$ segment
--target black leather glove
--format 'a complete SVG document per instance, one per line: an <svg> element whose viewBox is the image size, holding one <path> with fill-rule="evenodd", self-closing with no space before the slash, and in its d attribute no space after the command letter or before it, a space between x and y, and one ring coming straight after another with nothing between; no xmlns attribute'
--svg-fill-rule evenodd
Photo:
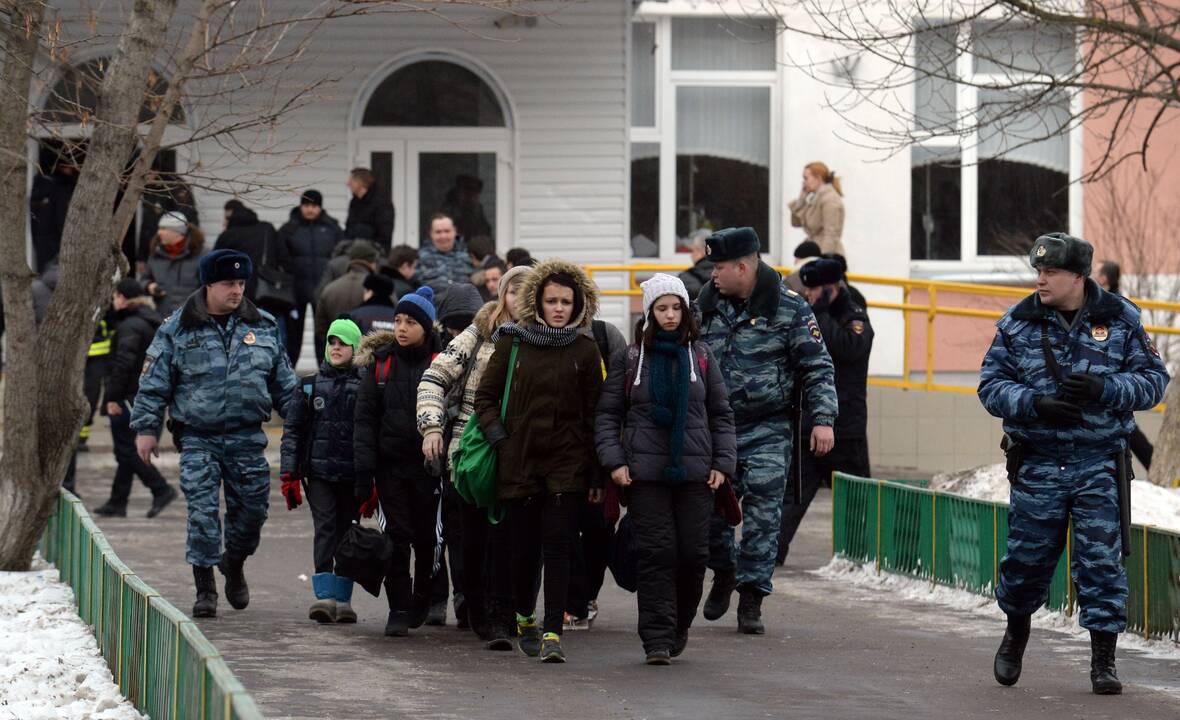
<svg viewBox="0 0 1180 720"><path fill-rule="evenodd" d="M1102 377L1087 373L1073 373L1060 383L1066 399L1072 402L1081 403L1096 402L1101 398L1105 385L1105 381Z"/></svg>
<svg viewBox="0 0 1180 720"><path fill-rule="evenodd" d="M1034 406L1039 417L1050 424L1062 426L1079 425L1082 421L1083 416L1081 407L1069 401L1049 396L1038 396L1034 402Z"/></svg>

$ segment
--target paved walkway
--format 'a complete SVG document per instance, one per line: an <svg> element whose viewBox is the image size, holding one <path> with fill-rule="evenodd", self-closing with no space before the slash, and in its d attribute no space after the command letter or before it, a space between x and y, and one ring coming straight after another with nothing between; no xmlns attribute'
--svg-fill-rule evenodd
<svg viewBox="0 0 1180 720"><path fill-rule="evenodd" d="M357 591L357 626L320 626L306 619L311 573L311 522L307 508L287 512L275 482L260 552L246 565L253 600L247 611L235 612L221 599L221 617L199 623L268 716L300 718L479 718L494 720L602 718L898 718L1159 718L1180 716L1180 664L1120 650L1120 673L1129 686L1121 698L1097 698L1088 691L1088 646L1062 633L1038 633L1030 646L1024 679L1013 689L999 688L991 677L991 660L1002 629L995 622L934 606L911 604L821 579L805 571L826 564L830 550L830 501L822 493L803 526L788 567L776 573L776 593L764 605L769 634L757 638L736 634L733 613L713 624L698 619L686 654L670 668L646 667L635 631L635 599L609 582L601 597L602 614L591 632L566 633L567 666L547 666L518 654L485 652L471 633L454 628L424 628L405 639L384 638L385 602ZM128 518L99 522L122 560L187 614L192 602L191 570L184 563L184 504L180 500L154 521L142 517L150 502L145 488L136 486ZM81 456L79 490L91 508L105 500L112 467L104 428L96 425L93 451ZM167 452L160 463L171 480L176 478L175 455ZM278 441L272 428L272 454Z"/></svg>

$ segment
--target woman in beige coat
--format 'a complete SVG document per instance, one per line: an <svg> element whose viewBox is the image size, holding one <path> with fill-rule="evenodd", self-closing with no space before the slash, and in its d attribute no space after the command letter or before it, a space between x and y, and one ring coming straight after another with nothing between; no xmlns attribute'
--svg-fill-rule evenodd
<svg viewBox="0 0 1180 720"><path fill-rule="evenodd" d="M800 197L789 202L792 226L802 227L808 239L818 243L822 254L846 255L841 239L845 214L840 180L823 162L813 162L806 165L803 171L803 183Z"/></svg>

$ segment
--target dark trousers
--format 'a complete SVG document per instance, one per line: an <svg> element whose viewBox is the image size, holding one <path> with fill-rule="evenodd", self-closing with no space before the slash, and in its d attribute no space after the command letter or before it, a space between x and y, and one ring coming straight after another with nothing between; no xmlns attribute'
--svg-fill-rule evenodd
<svg viewBox="0 0 1180 720"><path fill-rule="evenodd" d="M603 505L596 505L588 503L583 503L579 518L578 535L571 560L571 578L567 610L575 618L586 618L589 613L589 602L597 600L605 578L605 573L609 562L614 532L612 527L606 522Z"/></svg>
<svg viewBox="0 0 1180 720"><path fill-rule="evenodd" d="M837 471L864 477L870 477L867 438L842 438L837 441L831 452L817 459L806 446L795 449L793 460L789 475L790 481L785 496L780 529L777 559L780 564L784 562L789 552L789 546L820 486L830 486L832 473ZM796 501L795 482L801 483L800 498ZM803 436L803 443L809 444L810 431Z"/></svg>
<svg viewBox="0 0 1180 720"><path fill-rule="evenodd" d="M297 308L297 313L293 316L289 313L284 316L284 320L286 335L286 346L288 355L293 368L297 363L301 353L304 330L307 317L309 313L308 305ZM322 360L327 339L316 336L314 340L316 351L316 364ZM310 312L314 314L316 303L312 301Z"/></svg>
<svg viewBox="0 0 1180 720"><path fill-rule="evenodd" d="M702 594L702 585L709 552L709 523L713 508L713 493L704 482L679 484L647 483L638 482L630 486L628 512L633 518L638 558L638 591L639 633L646 652L661 649L671 650L678 632L687 631L694 619Z"/></svg>
<svg viewBox="0 0 1180 720"><path fill-rule="evenodd" d="M431 604L445 603L448 597L449 584L454 587L456 613L465 605L467 597L464 590L464 545L462 539L462 527L460 519L462 501L457 492L449 481L443 481L442 511L444 554L445 562L441 563L435 578L431 596ZM447 567L449 561L449 572Z"/></svg>
<svg viewBox="0 0 1180 720"><path fill-rule="evenodd" d="M424 607L428 604L433 572L434 555L437 542L437 525L439 502L438 481L424 477L395 477L385 469L377 472L376 484L381 507L386 519L385 531L393 542L394 549L384 581L390 610L409 611L413 607ZM413 583L410 574L411 548L414 556Z"/></svg>
<svg viewBox="0 0 1180 720"><path fill-rule="evenodd" d="M335 551L356 516L356 505L351 482L332 482L311 478L305 484L308 505L312 515L314 532L313 557L316 573L333 573L335 568L334 559Z"/></svg>
<svg viewBox="0 0 1180 720"><path fill-rule="evenodd" d="M488 571L491 553L492 527L487 518L487 510L465 503L460 498L458 502L458 519L462 561L459 573L468 619L474 630L485 624L489 616L489 584Z"/></svg>
<svg viewBox="0 0 1180 720"><path fill-rule="evenodd" d="M1152 461L1153 453L1153 447L1139 427L1136 425L1134 429L1128 437L1128 444L1134 456L1143 464L1144 468L1149 469Z"/></svg>
<svg viewBox="0 0 1180 720"><path fill-rule="evenodd" d="M506 517L502 523L509 551L507 557L512 596L517 614L531 615L535 607L539 559L544 562L544 632L561 634L569 589L571 560L581 509L586 500L582 493L560 493L539 495L505 502ZM497 595L503 596L505 588L501 588Z"/></svg>
<svg viewBox="0 0 1180 720"><path fill-rule="evenodd" d="M110 416L110 428L117 465L110 497L110 504L126 507L130 495L134 477L138 476L145 486L151 490L153 497L158 497L167 491L168 483L162 475L154 466L143 462L136 451L135 442L136 433L130 427L130 410L126 403L121 403L122 413L116 416Z"/></svg>
<svg viewBox="0 0 1180 720"><path fill-rule="evenodd" d="M98 409L103 392L104 382L108 372L110 355L100 355L87 358L84 373L84 393L89 405L89 415L84 425L84 436L87 436L95 414Z"/></svg>

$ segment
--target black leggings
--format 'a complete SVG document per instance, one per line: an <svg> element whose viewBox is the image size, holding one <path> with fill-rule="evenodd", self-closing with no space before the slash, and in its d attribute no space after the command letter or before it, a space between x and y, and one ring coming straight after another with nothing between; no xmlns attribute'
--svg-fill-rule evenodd
<svg viewBox="0 0 1180 720"><path fill-rule="evenodd" d="M381 507L386 519L386 533L393 541L394 550L388 566L384 582L390 609L396 611L408 611L415 607L425 608L428 604L432 581L434 557L437 540L437 522L439 506L438 480L431 482L429 478L409 478L395 477L380 470L375 478ZM411 547L414 555L413 583L410 577Z"/></svg>
<svg viewBox="0 0 1180 720"><path fill-rule="evenodd" d="M511 598L516 613L527 616L535 612L538 574L542 557L544 564L544 632L561 634L570 581L571 562L582 507L585 502L584 492L541 494L528 498L505 501L505 517L499 527L501 547L498 553L500 561L496 567L497 596L504 599ZM507 568L500 567L507 559Z"/></svg>

